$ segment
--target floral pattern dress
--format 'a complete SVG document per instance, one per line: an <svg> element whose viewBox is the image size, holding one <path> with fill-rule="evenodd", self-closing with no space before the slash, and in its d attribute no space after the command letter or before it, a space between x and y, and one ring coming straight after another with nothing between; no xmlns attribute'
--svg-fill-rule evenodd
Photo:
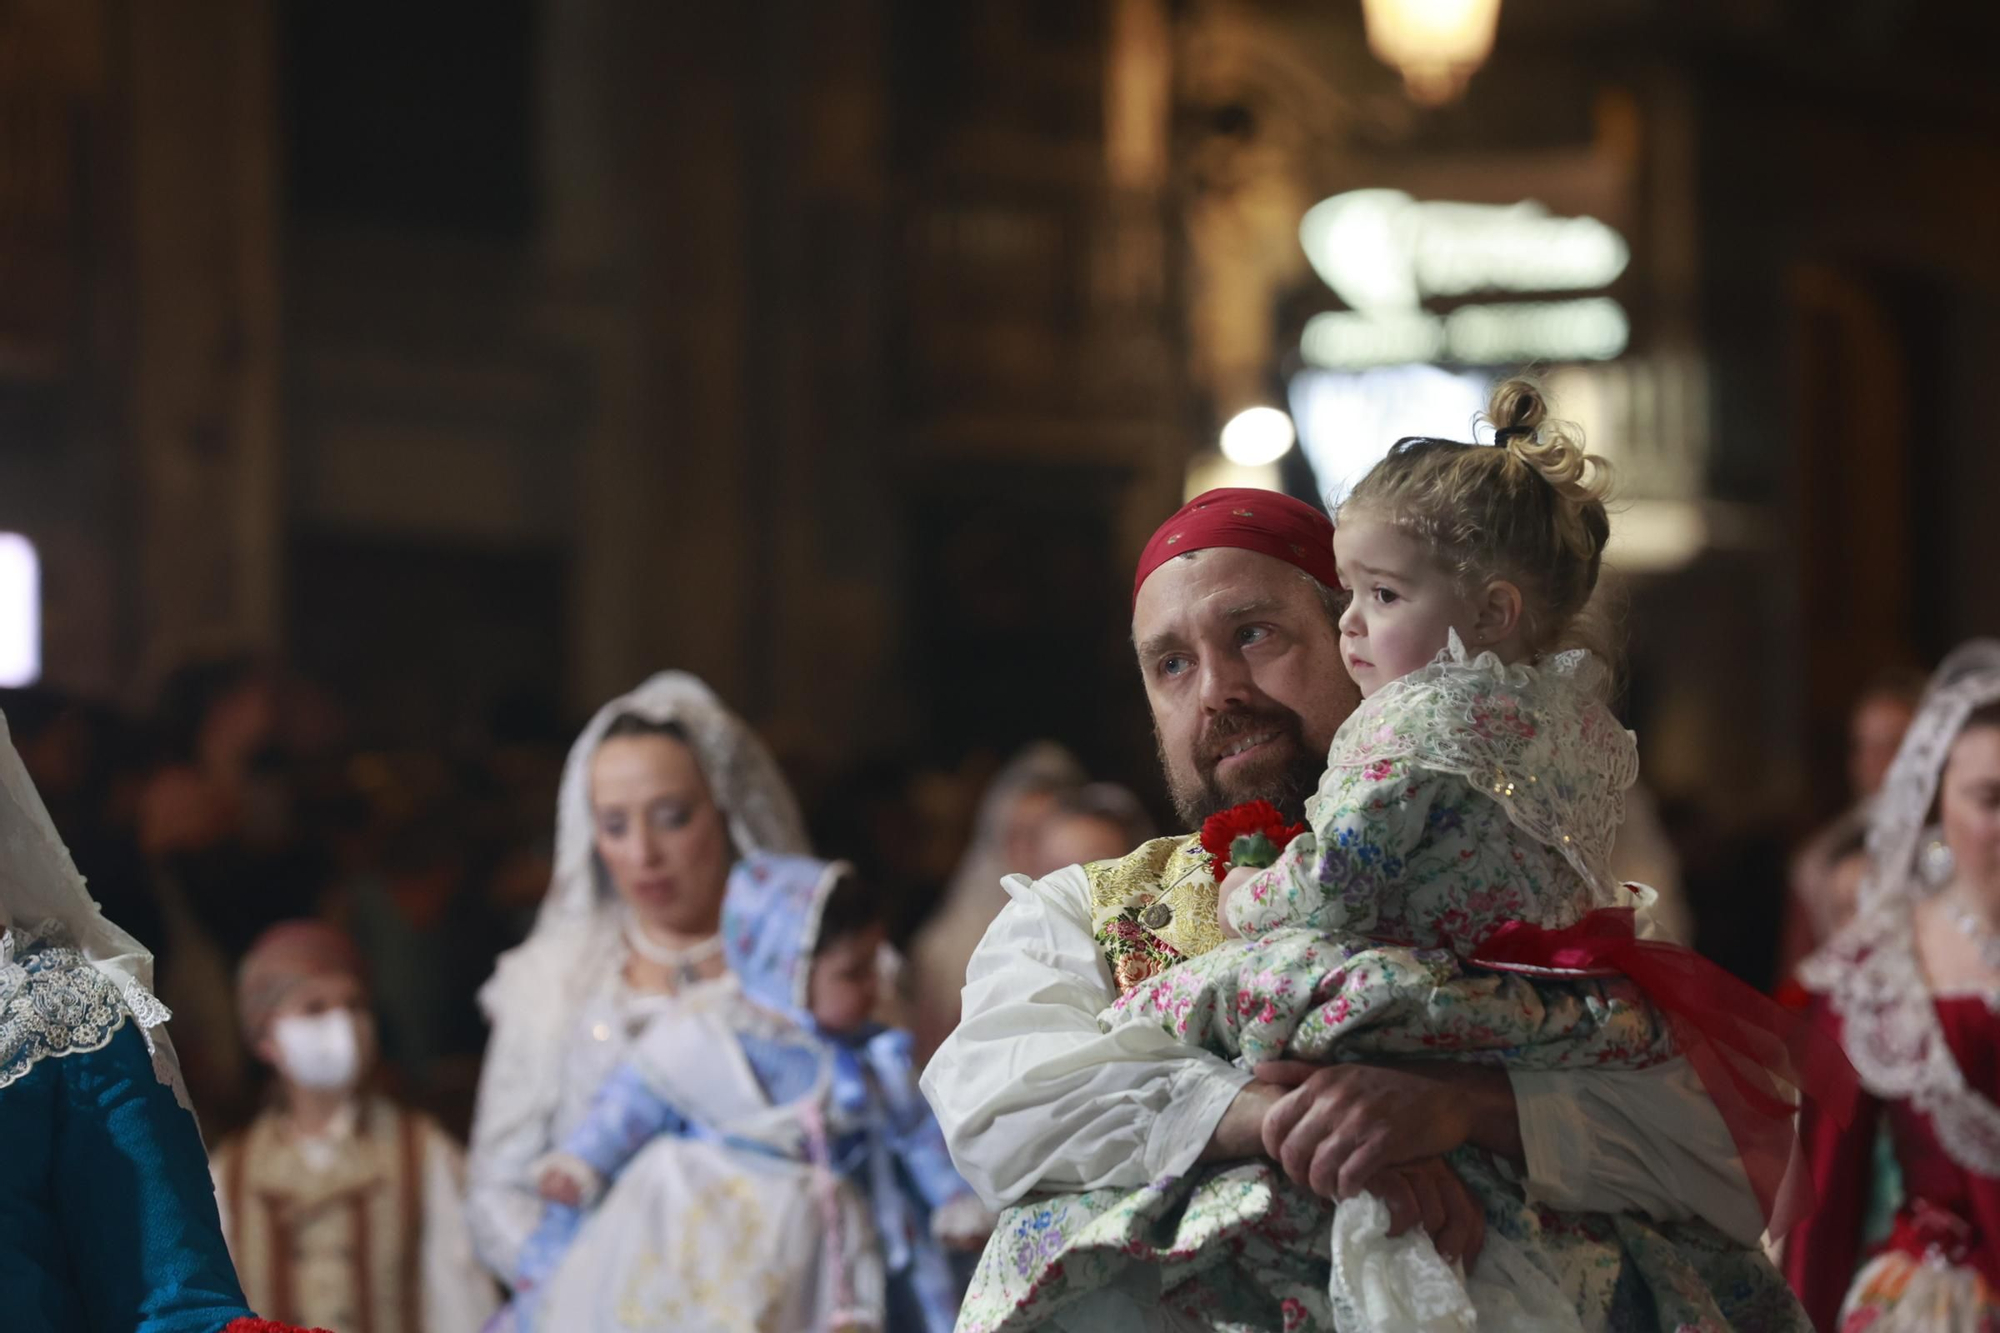
<svg viewBox="0 0 2000 1333"><path fill-rule="evenodd" d="M1556 979L1492 971L1470 964L1480 942L1507 920L1554 927L1571 924L1623 894L1604 871L1620 798L1637 773L1631 739L1596 700L1594 663L1576 654L1535 668L1466 660L1462 648L1378 693L1341 728L1317 797L1307 804L1310 831L1228 905L1243 939L1228 940L1217 919L1215 878L1196 842L1165 839L1112 866L1088 868L1097 905L1097 940L1123 994L1100 1018L1105 1025L1158 1024L1182 1040L1249 1063L1291 1057L1320 1061L1385 1058L1463 1059L1516 1068L1644 1068L1676 1054L1665 1019L1623 978ZM1100 1190L1027 1200L1004 1214L968 1294L959 1327L967 1333L1083 1323L1099 1293L1141 1291L1162 1317L1227 1330L1464 1328L1477 1307L1482 1327L1680 1330L1809 1328L1775 1268L1702 1222L1659 1225L1638 1216L1564 1213L1536 1206L1505 1164L1463 1148L1451 1160L1485 1210L1490 1242L1469 1282L1447 1270L1426 1237L1391 1242L1380 1231L1387 1223L1372 1199L1334 1206L1294 1186L1266 1161L1207 1168L1138 1189ZM1373 1232L1339 1225L1367 1201L1378 1211Z"/></svg>

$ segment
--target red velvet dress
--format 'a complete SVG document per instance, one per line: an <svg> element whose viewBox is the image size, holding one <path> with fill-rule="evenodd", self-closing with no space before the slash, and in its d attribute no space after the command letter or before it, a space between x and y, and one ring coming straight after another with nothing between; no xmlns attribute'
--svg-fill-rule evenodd
<svg viewBox="0 0 2000 1333"><path fill-rule="evenodd" d="M1863 1093L1852 1122L1843 1130L1807 1104L1800 1130L1812 1168L1817 1200L1813 1215L1793 1229L1786 1242L1785 1273L1821 1333L1868 1328L1900 1303L1931 1300L1940 1280L1952 1286L1951 1314L1925 1312L1917 1327L2000 1329L2000 1179L1970 1171L1946 1153L1929 1116L1904 1100L1885 1101ZM1970 1091L2000 1103L2000 1018L1980 995L1936 998L1934 1007L1944 1039ZM1861 1255L1861 1230L1872 1199L1874 1143L1884 1115L1904 1183L1904 1197L1891 1238L1871 1256ZM1841 1024L1822 998L1815 1002L1815 1018L1837 1039ZM1851 1289L1856 1299L1845 1325L1836 1321ZM1916 1273L1927 1273L1932 1282L1913 1281ZM1856 1269L1872 1256L1864 1273Z"/></svg>

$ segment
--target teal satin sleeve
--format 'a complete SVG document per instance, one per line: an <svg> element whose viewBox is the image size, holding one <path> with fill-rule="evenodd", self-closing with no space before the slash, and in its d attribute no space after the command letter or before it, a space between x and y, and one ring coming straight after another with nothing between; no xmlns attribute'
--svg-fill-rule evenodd
<svg viewBox="0 0 2000 1333"><path fill-rule="evenodd" d="M53 1163L56 1218L91 1333L216 1333L232 1320L250 1315L223 1238L206 1157L193 1117L157 1079L142 1035L129 1021L102 1050L45 1061L38 1074L57 1073L62 1084L54 1103Z"/></svg>

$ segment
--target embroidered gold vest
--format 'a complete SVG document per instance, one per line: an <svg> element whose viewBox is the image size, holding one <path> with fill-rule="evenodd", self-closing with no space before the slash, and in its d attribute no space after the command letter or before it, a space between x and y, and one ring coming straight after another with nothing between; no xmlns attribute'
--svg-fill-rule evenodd
<svg viewBox="0 0 2000 1333"><path fill-rule="evenodd" d="M1083 868L1089 885L1092 929L1120 991L1125 991L1175 962L1212 950L1225 940L1218 915L1218 886L1197 836L1174 836L1152 840L1122 858L1088 864Z"/></svg>
<svg viewBox="0 0 2000 1333"><path fill-rule="evenodd" d="M275 1114L266 1113L216 1151L217 1165L229 1218L229 1246L250 1305L268 1317L348 1333L422 1333L421 1253L423 1156L428 1135L425 1118L374 1096L362 1102L352 1136L333 1163L324 1170L311 1169Z"/></svg>

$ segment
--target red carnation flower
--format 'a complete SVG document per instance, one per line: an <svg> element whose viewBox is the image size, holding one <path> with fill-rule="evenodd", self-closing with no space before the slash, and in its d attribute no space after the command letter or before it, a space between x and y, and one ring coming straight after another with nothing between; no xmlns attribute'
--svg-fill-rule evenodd
<svg viewBox="0 0 2000 1333"><path fill-rule="evenodd" d="M1282 815L1272 803L1260 800L1241 804L1212 816L1203 823L1200 840L1203 849L1209 854L1213 873L1219 881L1227 867L1239 866L1261 868L1274 864L1280 852L1294 838L1306 831L1305 824L1286 825Z"/></svg>

